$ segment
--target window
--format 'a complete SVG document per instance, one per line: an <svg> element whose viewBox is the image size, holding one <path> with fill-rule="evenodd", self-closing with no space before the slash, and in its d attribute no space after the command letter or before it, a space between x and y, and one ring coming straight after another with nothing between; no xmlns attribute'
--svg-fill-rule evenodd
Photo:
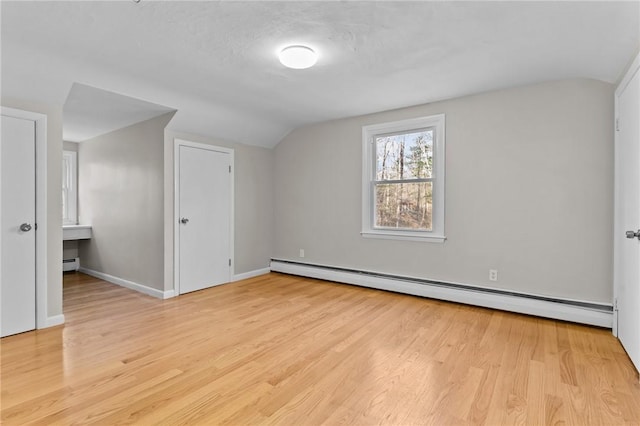
<svg viewBox="0 0 640 426"><path fill-rule="evenodd" d="M441 114L432 116L367 126L363 126L363 226L362 233L364 237L431 241L440 242L444 241L444 191L445 115Z"/></svg>
<svg viewBox="0 0 640 426"><path fill-rule="evenodd" d="M72 151L63 151L62 178L62 211L63 225L76 224L77 222L77 153Z"/></svg>

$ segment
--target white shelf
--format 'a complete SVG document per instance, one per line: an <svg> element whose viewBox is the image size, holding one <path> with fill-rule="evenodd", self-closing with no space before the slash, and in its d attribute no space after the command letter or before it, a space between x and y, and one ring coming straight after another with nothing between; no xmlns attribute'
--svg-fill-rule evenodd
<svg viewBox="0 0 640 426"><path fill-rule="evenodd" d="M71 240L90 239L92 236L92 229L91 225L63 225L63 240L66 241Z"/></svg>

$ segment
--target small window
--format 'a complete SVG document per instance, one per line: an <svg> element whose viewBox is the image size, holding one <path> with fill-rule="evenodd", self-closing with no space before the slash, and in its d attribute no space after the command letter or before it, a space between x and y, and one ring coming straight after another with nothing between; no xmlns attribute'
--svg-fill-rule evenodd
<svg viewBox="0 0 640 426"><path fill-rule="evenodd" d="M77 224L77 153L72 151L63 151L62 178L62 216L64 225Z"/></svg>
<svg viewBox="0 0 640 426"><path fill-rule="evenodd" d="M444 114L363 127L363 224L362 235L366 237L398 239L425 240L441 242L445 239L444 232L444 180L445 118Z"/></svg>

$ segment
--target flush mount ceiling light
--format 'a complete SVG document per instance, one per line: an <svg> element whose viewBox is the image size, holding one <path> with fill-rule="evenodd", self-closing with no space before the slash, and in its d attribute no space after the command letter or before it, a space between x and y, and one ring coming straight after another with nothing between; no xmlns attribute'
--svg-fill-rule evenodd
<svg viewBox="0 0 640 426"><path fill-rule="evenodd" d="M278 56L281 63L288 68L299 69L304 69L309 68L317 62L318 54L312 49L306 46L298 45L291 46L288 46L281 50Z"/></svg>

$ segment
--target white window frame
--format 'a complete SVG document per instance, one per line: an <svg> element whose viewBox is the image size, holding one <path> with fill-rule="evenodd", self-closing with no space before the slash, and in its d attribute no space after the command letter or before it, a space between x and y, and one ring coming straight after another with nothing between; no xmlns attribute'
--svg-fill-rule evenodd
<svg viewBox="0 0 640 426"><path fill-rule="evenodd" d="M63 151L63 165L62 169L63 177L62 175L63 183L65 178L70 179L69 188L67 191L67 211L63 213L63 225L73 225L77 224L77 194L78 190L77 173L77 153L73 151ZM65 176L65 171L64 162L69 160L69 172L70 176ZM64 184L63 186L63 192L64 190Z"/></svg>
<svg viewBox="0 0 640 426"><path fill-rule="evenodd" d="M445 207L445 114L438 114L429 116L392 122L363 126L362 134L363 158L362 201L362 230L361 235L366 238L376 238L400 240L408 240L443 243L446 238L444 231ZM383 134L400 133L407 133L428 128L434 129L433 152L432 197L432 230L414 230L381 228L375 227L375 205L374 186L376 167L375 137Z"/></svg>

